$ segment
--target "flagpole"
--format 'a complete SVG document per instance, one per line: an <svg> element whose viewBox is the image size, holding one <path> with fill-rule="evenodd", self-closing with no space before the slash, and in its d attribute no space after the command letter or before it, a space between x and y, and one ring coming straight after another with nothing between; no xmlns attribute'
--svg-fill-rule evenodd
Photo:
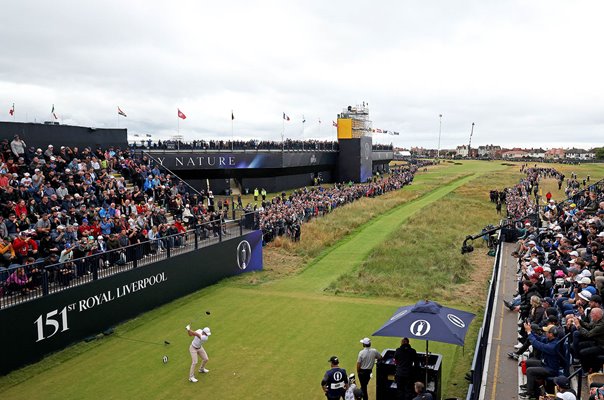
<svg viewBox="0 0 604 400"><path fill-rule="evenodd" d="M285 114L282 121L282 135L281 133L282 141L282 152L284 152L284 134L285 118Z"/></svg>
<svg viewBox="0 0 604 400"><path fill-rule="evenodd" d="M179 123L180 117L177 112L177 150L179 150L179 143L180 139L179 128Z"/></svg>
<svg viewBox="0 0 604 400"><path fill-rule="evenodd" d="M232 146L232 151L234 151L234 116L233 111L232 109L231 118L231 128L232 138L231 142Z"/></svg>

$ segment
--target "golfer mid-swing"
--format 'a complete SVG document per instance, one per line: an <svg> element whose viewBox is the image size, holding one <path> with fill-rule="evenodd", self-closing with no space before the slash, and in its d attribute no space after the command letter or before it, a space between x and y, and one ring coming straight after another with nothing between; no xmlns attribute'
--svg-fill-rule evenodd
<svg viewBox="0 0 604 400"><path fill-rule="evenodd" d="M198 362L198 356L202 358L202 362L198 372L202 373L207 373L210 371L204 367L208 361L208 357L203 345L211 334L210 328L207 327L193 331L188 324L186 328L188 335L194 337L189 349L192 360L192 364L190 368L189 381L194 383L198 382L194 375L195 369Z"/></svg>

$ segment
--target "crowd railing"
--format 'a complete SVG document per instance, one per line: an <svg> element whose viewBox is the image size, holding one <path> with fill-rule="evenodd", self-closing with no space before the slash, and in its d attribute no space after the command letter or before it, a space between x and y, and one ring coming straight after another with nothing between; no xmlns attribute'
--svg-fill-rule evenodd
<svg viewBox="0 0 604 400"><path fill-rule="evenodd" d="M0 271L0 283L2 290L0 297L0 309L23 303L39 297L63 291L93 281L164 260L233 238L241 236L258 227L256 214L252 213L234 221L210 221L183 232L140 243L100 252L80 258L68 260L64 262L49 264L43 258L32 264L24 265L14 265ZM10 291L5 283L8 277L19 268L24 268L30 277L36 280L29 284L27 289Z"/></svg>

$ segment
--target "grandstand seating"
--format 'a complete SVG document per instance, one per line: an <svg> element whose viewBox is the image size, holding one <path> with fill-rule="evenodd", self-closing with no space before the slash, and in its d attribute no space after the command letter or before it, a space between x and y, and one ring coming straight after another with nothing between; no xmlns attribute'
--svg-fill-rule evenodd
<svg viewBox="0 0 604 400"><path fill-rule="evenodd" d="M554 178L562 183L566 178L552 168L527 168L523 171L528 175L518 185L507 190L508 216L522 223L515 225L518 240L516 249L513 254L518 260L517 275L519 282L529 282L529 286L519 284L517 297L506 302L506 306L512 311L518 312L519 342L516 349L510 349L509 357L522 362L528 359L540 359L542 354L531 346L536 337L544 337L551 326L558 326L561 330L557 346L560 369L538 384L544 383L549 393L553 393L555 376L578 377L601 370L604 359L604 331L601 327L604 322L597 317L602 313L592 311L602 307L602 282L597 278L604 275L604 181L593 183L580 181L574 173L566 181L568 199L559 203L544 200L539 197L538 187L540 180L547 177ZM538 392L527 392L527 386L522 386L520 398L537 398ZM524 322L531 323L533 335L529 338L524 327ZM535 294L543 300L531 305L529 298ZM544 306L549 308L544 312Z"/></svg>

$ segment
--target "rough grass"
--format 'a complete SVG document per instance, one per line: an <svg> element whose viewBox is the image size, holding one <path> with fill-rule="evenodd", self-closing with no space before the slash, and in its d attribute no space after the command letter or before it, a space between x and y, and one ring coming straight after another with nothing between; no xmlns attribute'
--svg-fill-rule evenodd
<svg viewBox="0 0 604 400"><path fill-rule="evenodd" d="M346 236L350 234L364 224L387 211L416 199L433 190L469 174L473 169L441 165L429 167L428 173L419 172L412 185L405 187L401 190L389 193L376 198L365 198L340 208L325 216L311 221L303 225L301 241L296 243L284 237L277 238L264 249L264 271L258 273L237 277L243 283L256 284L288 276L299 272L311 260Z"/></svg>

